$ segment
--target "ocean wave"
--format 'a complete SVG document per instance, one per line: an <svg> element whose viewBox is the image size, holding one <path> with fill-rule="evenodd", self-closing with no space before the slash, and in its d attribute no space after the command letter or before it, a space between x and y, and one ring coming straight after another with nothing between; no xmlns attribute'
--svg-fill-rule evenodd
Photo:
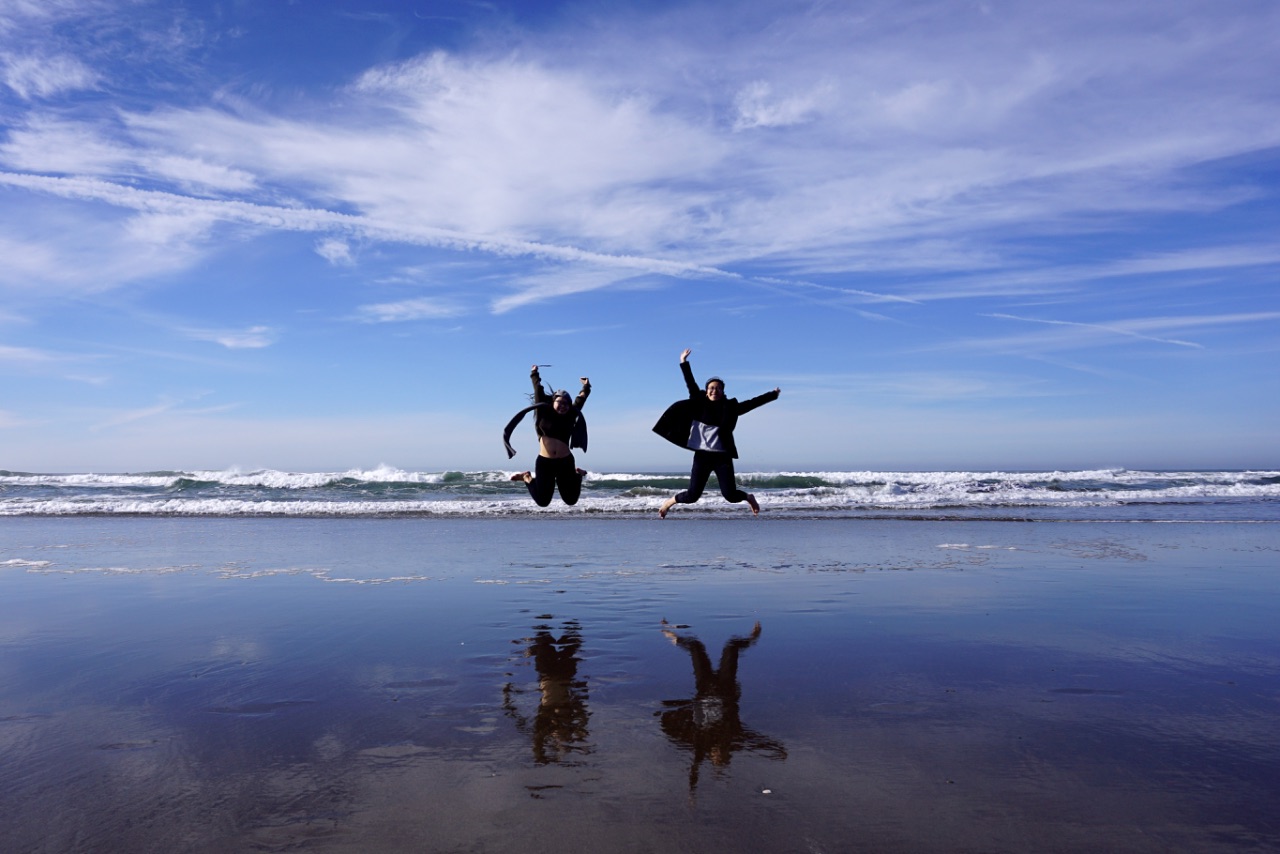
<svg viewBox="0 0 1280 854"><path fill-rule="evenodd" d="M554 502L546 511L532 506L523 483L509 481L511 472L501 470L418 472L382 466L338 472L228 471L157 471L138 473L53 474L0 472L0 515L253 515L276 516L500 515L575 512L606 514L646 513L688 484L686 473L590 472L585 479L582 501L573 509ZM1147 505L1172 506L1249 504L1280 507L1280 471L1138 471L1107 469L1086 471L990 472L795 471L739 473L739 481L773 511L825 515L1005 508L1080 508ZM700 503L681 512L718 513L742 510L720 501L714 480Z"/></svg>

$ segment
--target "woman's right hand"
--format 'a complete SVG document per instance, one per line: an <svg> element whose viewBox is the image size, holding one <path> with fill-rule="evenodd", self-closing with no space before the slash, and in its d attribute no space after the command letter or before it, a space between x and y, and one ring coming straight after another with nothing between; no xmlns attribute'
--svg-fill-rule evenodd
<svg viewBox="0 0 1280 854"><path fill-rule="evenodd" d="M691 349L687 348L681 353L680 359L680 363L682 364L686 363L688 358L691 354Z"/></svg>

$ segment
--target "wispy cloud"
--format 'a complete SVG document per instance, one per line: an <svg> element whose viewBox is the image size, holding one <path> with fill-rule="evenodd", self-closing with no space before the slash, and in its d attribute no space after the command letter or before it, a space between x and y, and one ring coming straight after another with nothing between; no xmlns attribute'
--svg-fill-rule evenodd
<svg viewBox="0 0 1280 854"><path fill-rule="evenodd" d="M232 403L198 408L186 406L187 400L179 398L163 398L154 405L123 411L96 423L88 428L93 432L105 431L143 421L150 421L167 415L198 416L222 413L236 409L239 405Z"/></svg>
<svg viewBox="0 0 1280 854"><path fill-rule="evenodd" d="M938 371L888 371L881 373L832 373L741 376L739 382L760 382L778 385L788 393L824 396L837 395L843 400L877 401L892 400L915 403L951 403L982 400L1001 400L1060 395L1064 393L1039 379L996 374L988 372Z"/></svg>
<svg viewBox="0 0 1280 854"><path fill-rule="evenodd" d="M464 313L460 306L437 299L422 297L393 302L363 305L357 309L357 315L360 320L372 323L384 323L442 319L456 317Z"/></svg>
<svg viewBox="0 0 1280 854"><path fill-rule="evenodd" d="M1202 345L1192 342L1175 339L1161 338L1139 332L1122 323L1100 324L1030 318L1004 314L990 314L989 317L1058 326L1064 326L1097 331L1154 342L1202 349Z"/></svg>
<svg viewBox="0 0 1280 854"><path fill-rule="evenodd" d="M608 324L596 326L565 328L537 328L529 330L524 334L534 337L569 337L582 335L588 333L621 329L626 328L621 324Z"/></svg>
<svg viewBox="0 0 1280 854"><path fill-rule="evenodd" d="M178 405L178 401L166 400L152 406L122 412L90 427L92 431L106 430L139 421L155 417L168 412Z"/></svg>
<svg viewBox="0 0 1280 854"><path fill-rule="evenodd" d="M988 317L1050 327L1042 333L963 339L936 345L934 349L994 352L1034 356L1056 352L1114 346L1124 341L1140 341L1193 349L1205 349L1205 345L1167 335L1207 329L1280 320L1280 312L1243 313L1135 318L1092 323L1027 317L1005 314L989 314Z"/></svg>
<svg viewBox="0 0 1280 854"><path fill-rule="evenodd" d="M277 331L267 326L254 326L239 330L185 329L186 335L196 340L215 342L229 349L259 349L268 347L276 342L278 335Z"/></svg>
<svg viewBox="0 0 1280 854"><path fill-rule="evenodd" d="M1250 268L1267 268L1280 265L1280 246L1269 239L1252 244L1227 243L1223 245L1159 252L1144 252L1138 256L1088 264L1068 263L1032 267L1020 262L1011 269L984 272L977 275L954 275L913 283L905 296L920 302L950 299L971 299L990 296L1012 297L1086 292L1085 285L1114 279L1228 273Z"/></svg>
<svg viewBox="0 0 1280 854"><path fill-rule="evenodd" d="M325 238L316 243L316 253L332 264L340 266L352 266L355 262L348 242L334 238Z"/></svg>
<svg viewBox="0 0 1280 854"><path fill-rule="evenodd" d="M377 240L434 247L488 252L501 256L529 256L550 261L571 261L685 277L691 276L741 278L737 274L711 267L656 258L598 253L574 247L404 224L322 209L273 206L249 202L197 198L168 192L144 190L96 179L52 177L0 171L0 184L36 191L67 198L105 202L126 209L204 224L212 220L242 224L273 230L312 232L346 231Z"/></svg>
<svg viewBox="0 0 1280 854"><path fill-rule="evenodd" d="M829 82L822 83L808 91L795 94L780 96L774 93L772 84L765 81L753 81L740 90L735 99L737 114L733 126L734 130L739 131L756 128L785 127L802 123L809 120L824 106L836 102L835 85Z"/></svg>
<svg viewBox="0 0 1280 854"><path fill-rule="evenodd" d="M73 56L32 54L20 55L9 54L0 56L0 79L22 99L45 97L63 92L92 87L97 81L97 74Z"/></svg>
<svg viewBox="0 0 1280 854"><path fill-rule="evenodd" d="M682 37L708 9L692 5L633 22L624 39L607 30L574 32L610 61L565 60L554 37L514 54L461 56L440 52L368 70L337 96L343 105L325 121L263 114L261 110L165 107L92 120L32 112L1 149L11 170L113 181L135 175L175 188L242 195L238 204L280 208L279 227L297 228L308 210L361 211L359 218L309 227L360 228L362 237L595 265L606 263L668 275L727 273L766 258L780 280L845 271L903 270L905 264L948 266L956 273L1009 266L1008 237L1081 226L1098 213L1233 203L1239 190L1162 181L1182 168L1280 144L1276 106L1244 63L1215 63L1213 58L1250 49L1277 14L1262 7L1250 26L1195 5L1183 10L1198 38L1151 38L1168 23L1151 11L1116 17L1104 6L952 9L926 22L907 10L857 18L817 6L799 15L766 2L745 13L770 22L768 39L735 32L730 63L716 77L701 73L729 46ZM902 293L911 299L1032 291L1068 281L1041 263L1024 273ZM495 298L498 311L588 290L540 288ZM672 70L657 74L644 33L662 31ZM1159 261L1118 260L1112 275L1158 272ZM332 263L350 263L336 237L318 249ZM287 187L310 196L280 204L268 187ZM1094 96L1098 91L1143 92L1140 100ZM121 196L102 191L81 196L127 205Z"/></svg>
<svg viewBox="0 0 1280 854"><path fill-rule="evenodd" d="M20 364L46 364L64 360L65 356L47 351L24 347L19 347L4 345L0 345L0 362L6 362Z"/></svg>

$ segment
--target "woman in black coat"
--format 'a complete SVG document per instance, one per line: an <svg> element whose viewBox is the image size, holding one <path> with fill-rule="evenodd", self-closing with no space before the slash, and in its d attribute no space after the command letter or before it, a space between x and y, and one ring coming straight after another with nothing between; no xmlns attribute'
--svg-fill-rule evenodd
<svg viewBox="0 0 1280 854"><path fill-rule="evenodd" d="M780 387L743 402L725 396L723 379L711 377L702 388L696 383L688 359L692 350L686 349L681 353L680 366L689 394L688 399L671 405L653 430L675 444L693 451L694 456L688 489L665 501L658 510L662 519L675 504L691 504L699 499L711 474L716 474L722 495L731 503L747 502L754 514L759 514L759 506L754 496L737 488L733 460L738 456L733 432L739 416L780 397Z"/></svg>

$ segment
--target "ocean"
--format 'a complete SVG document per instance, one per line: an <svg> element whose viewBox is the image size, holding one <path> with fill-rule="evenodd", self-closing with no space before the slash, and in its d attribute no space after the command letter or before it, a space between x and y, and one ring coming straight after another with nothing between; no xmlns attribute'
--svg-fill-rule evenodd
<svg viewBox="0 0 1280 854"><path fill-rule="evenodd" d="M687 473L590 472L579 504L569 508L558 500L546 509L535 507L522 483L512 483L509 471L459 471L421 472L379 468L341 472L225 471L160 471L133 473L47 474L0 471L0 516L142 515L149 516L380 517L384 516L483 517L563 515L638 516L655 512L662 500L687 486ZM1280 471L1139 471L1108 469L1087 471L1006 472L1002 471L877 472L871 471L740 472L739 486L756 494L768 515L789 518L987 519L991 520L1280 522ZM699 503L677 507L672 516L742 514L746 505L728 505L719 496L713 481Z"/></svg>

